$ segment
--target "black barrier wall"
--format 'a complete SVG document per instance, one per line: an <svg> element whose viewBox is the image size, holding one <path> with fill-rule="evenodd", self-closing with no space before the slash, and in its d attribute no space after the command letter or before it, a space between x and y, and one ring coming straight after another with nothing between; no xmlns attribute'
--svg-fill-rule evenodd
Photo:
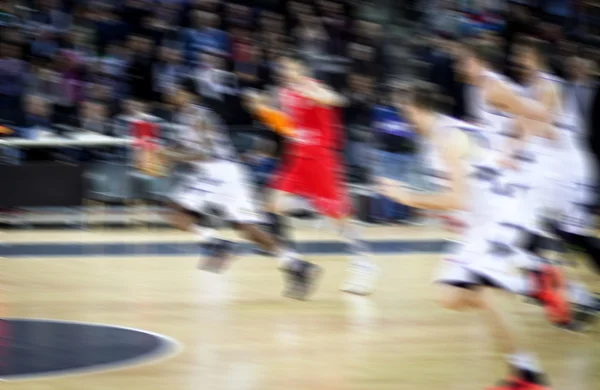
<svg viewBox="0 0 600 390"><path fill-rule="evenodd" d="M39 207L43 206L62 207L80 206L83 204L84 192L83 180L84 176L84 169L82 165L75 165L60 163L28 163L21 165L0 165L0 207Z"/></svg>

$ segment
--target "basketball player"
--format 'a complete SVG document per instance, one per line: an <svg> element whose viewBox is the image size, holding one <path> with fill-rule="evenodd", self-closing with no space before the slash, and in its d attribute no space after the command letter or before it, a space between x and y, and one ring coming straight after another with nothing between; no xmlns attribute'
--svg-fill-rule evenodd
<svg viewBox="0 0 600 390"><path fill-rule="evenodd" d="M551 124L555 115L550 106L524 96L523 89L493 70L493 65L502 63L501 51L495 46L479 41L471 41L461 45L458 51L460 55L459 64L462 68L462 72L475 88L474 103L482 128L491 137L492 147L498 155L500 166L521 172L522 176L528 176L528 165L532 155L522 153L531 137L552 138L554 134ZM541 268L549 272L544 274L543 294L539 294L550 322L562 325L570 322L570 311L560 273L551 272L554 268ZM530 259L525 256L520 256L521 265L530 263ZM529 196L522 199L527 207L534 207L528 201ZM522 228L529 220L523 219L518 223ZM529 292L523 291L524 295L537 292L533 290ZM529 187L533 183L528 182Z"/></svg>
<svg viewBox="0 0 600 390"><path fill-rule="evenodd" d="M270 236L258 228L259 219L247 187L242 165L237 162L234 151L213 113L207 109L194 104L196 87L194 80L189 79L181 82L176 90L174 99L178 109L177 122L181 125L179 137L183 147L179 150L168 149L163 152L163 156L173 161L192 161L193 171L174 192L171 197L173 213L171 217L172 224L181 230L194 233L217 246L216 253L208 265L218 271L226 264L228 248L224 247L223 241L216 237L216 230L198 227L199 215L204 215L211 206L222 211L227 219L241 232L244 237L257 244L264 250L276 254L281 269L287 276L287 288L284 295L298 299L305 299L310 292L319 267L298 258L297 254L288 252L280 248Z"/></svg>
<svg viewBox="0 0 600 390"><path fill-rule="evenodd" d="M282 218L283 203L288 194L306 197L320 213L333 220L343 237L348 241L352 255L350 265L350 277L342 287L343 291L360 295L368 295L372 293L378 274L378 269L371 261L367 253L368 249L350 218L351 209L346 188L344 188L342 166L338 159L339 133L336 111L346 103L344 98L310 76L307 67L299 60L289 57L282 57L280 61L281 78L284 85L281 89L279 99L282 106L282 112L273 108L256 93L247 94L250 110L269 125L275 128L284 128L283 132L288 138L286 155L282 157L282 166L271 184L272 190L267 207L271 214L273 229L284 240L289 241Z"/></svg>
<svg viewBox="0 0 600 390"><path fill-rule="evenodd" d="M537 160L531 172L531 181L536 183L527 203L538 207L531 207L527 227L529 234L525 241L525 247L540 259L544 258L543 248L558 248L557 236L562 237L566 243L580 247L582 243L592 243L595 239L590 233L592 218L590 208L594 201L593 185L595 179L582 135L579 111L575 108L572 94L567 95L572 99L565 102L564 81L548 73L544 54L546 43L530 38L519 42L518 56L520 66L528 82L527 92L529 96L542 102L556 115L550 137L531 137L527 145ZM551 273L557 274L556 279L562 279L560 268L540 261L531 261L527 267L532 276L534 297L539 298L545 291L547 275ZM577 293L574 297L576 306L585 310L577 312L579 321L569 324L569 329L575 329L585 322L593 319L586 308L595 306L592 296L580 285ZM592 244L587 251L593 263L598 265L598 246Z"/></svg>
<svg viewBox="0 0 600 390"><path fill-rule="evenodd" d="M436 104L439 98L434 88L428 84L417 84L403 109L406 117L423 136L425 157L429 164L429 175L441 191L431 194L411 193L398 186L394 180L380 178L380 191L387 196L411 207L452 212L460 219L465 227L460 244L444 262L436 279L440 286L440 302L443 307L460 311L472 309L479 310L488 324L496 334L502 336L502 343L513 375L504 384L492 389L497 390L537 390L548 389L542 384L543 375L534 356L527 352L521 339L523 331L515 327L514 319L499 309L491 295L491 290L499 289L514 293L521 293L525 279L511 273L513 258L524 255L513 243L520 232L518 227L520 200L527 191L527 184L522 182L523 176L513 169L501 167L498 161L499 152L494 149L493 139L489 132L441 114ZM479 67L479 61L470 57L470 67Z"/></svg>

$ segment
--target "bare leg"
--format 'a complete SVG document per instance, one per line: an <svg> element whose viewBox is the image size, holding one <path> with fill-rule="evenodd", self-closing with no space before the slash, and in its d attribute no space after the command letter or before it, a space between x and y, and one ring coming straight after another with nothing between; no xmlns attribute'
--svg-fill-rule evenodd
<svg viewBox="0 0 600 390"><path fill-rule="evenodd" d="M524 340L524 330L519 325L515 318L499 308L492 295L490 289L475 285L472 289L446 285L442 285L439 290L440 296L440 303L443 307L453 310L462 311L471 309L479 310L482 314L487 326L493 334L499 351L507 355L507 362L518 379L531 383L539 383L541 379L541 373L539 365L535 357L526 351Z"/></svg>

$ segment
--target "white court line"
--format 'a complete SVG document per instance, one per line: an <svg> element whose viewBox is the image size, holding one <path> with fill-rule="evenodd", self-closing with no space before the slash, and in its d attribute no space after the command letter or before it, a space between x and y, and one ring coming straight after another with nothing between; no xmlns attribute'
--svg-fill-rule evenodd
<svg viewBox="0 0 600 390"><path fill-rule="evenodd" d="M109 324L102 324L78 321L60 320L45 318L6 318L4 317L0 319L8 321L13 320L36 322L56 323L85 325L103 328L114 328L132 331L149 335L163 341L162 346L156 350L133 358L111 363L98 364L90 367L85 367L73 369L68 369L47 373L25 374L6 377L0 377L0 381L9 382L15 382L46 379L60 377L82 376L111 371L119 371L130 368L143 366L163 361L178 355L183 349L183 345L173 338L156 333L140 329Z"/></svg>

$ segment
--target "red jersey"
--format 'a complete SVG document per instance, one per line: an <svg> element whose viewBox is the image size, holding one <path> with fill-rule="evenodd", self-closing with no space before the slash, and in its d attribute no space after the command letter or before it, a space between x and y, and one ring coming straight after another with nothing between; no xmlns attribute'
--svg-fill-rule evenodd
<svg viewBox="0 0 600 390"><path fill-rule="evenodd" d="M281 90L281 102L283 111L289 116L293 129L294 135L291 140L292 144L289 152L298 156L307 157L315 156L324 149L332 149L336 147L338 138L339 124L337 120L337 109L330 107L321 105L311 99L303 96L301 92L287 88Z"/></svg>

